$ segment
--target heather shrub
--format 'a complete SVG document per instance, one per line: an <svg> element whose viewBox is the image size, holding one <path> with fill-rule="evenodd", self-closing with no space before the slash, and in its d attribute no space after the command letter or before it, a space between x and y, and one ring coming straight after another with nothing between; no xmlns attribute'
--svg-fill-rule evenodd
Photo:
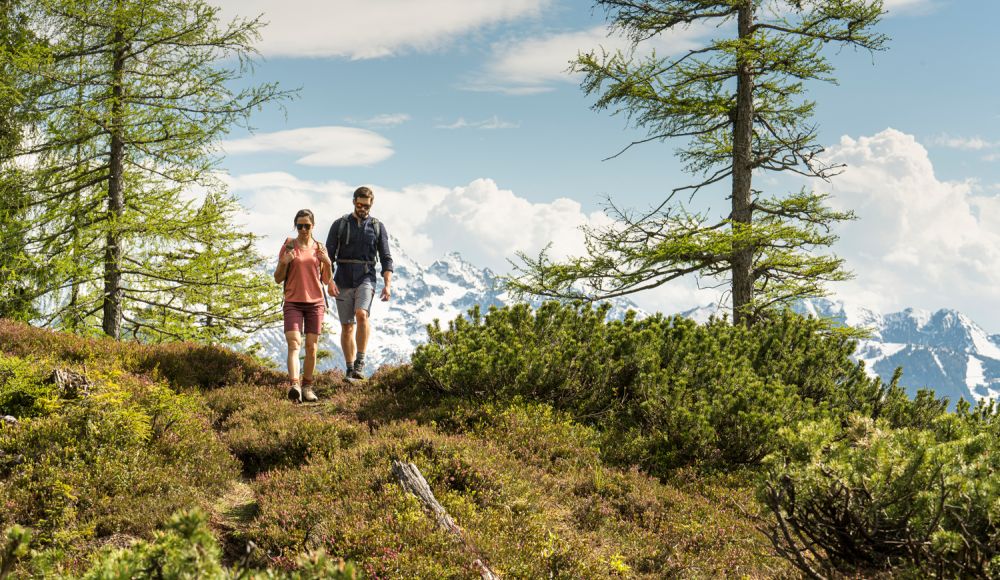
<svg viewBox="0 0 1000 580"><path fill-rule="evenodd" d="M28 361L15 357L4 356L0 353L0 415L9 415L18 418L41 416L49 412L53 403L53 399L57 396L52 385L46 385L38 367Z"/></svg>
<svg viewBox="0 0 1000 580"><path fill-rule="evenodd" d="M556 534L553 507L541 500L518 464L494 446L471 439L445 436L407 421L381 428L360 444L328 458L319 458L300 469L271 471L258 478L254 484L259 513L246 534L267 552L278 555L271 562L287 566L296 546L305 541L324 546L329 553L355 560L368 577L384 578L470 577L476 575L470 564L480 557L507 577L611 578L609 568L601 560L601 554L572 534ZM447 533L435 529L433 520L422 510L417 501L392 480L389 473L392 459L412 461L419 467L441 503L463 528L467 543L458 545Z"/></svg>
<svg viewBox="0 0 1000 580"><path fill-rule="evenodd" d="M520 399L544 404L603 429L607 439L606 458L628 465L635 463L659 472L695 463L723 465L754 465L775 449L776 431L784 425L861 412L876 416L890 411L903 420L912 412L902 388L867 377L863 366L848 359L855 345L850 339L830 331L819 321L787 313L747 329L717 318L702 326L682 317L653 316L640 321L630 313L623 321L604 321L609 305L593 308L589 305L548 303L533 311L527 304L492 309L483 317L477 307L442 330L437 323L428 326L429 342L416 348L412 364L413 382L422 390L470 400L508 402Z"/></svg>
<svg viewBox="0 0 1000 580"><path fill-rule="evenodd" d="M288 400L278 402L258 402L235 412L223 421L219 427L223 441L242 463L244 473L251 476L277 467L288 467L302 464L312 457L329 454L341 447L351 446L357 439L360 427L326 415L302 413Z"/></svg>
<svg viewBox="0 0 1000 580"><path fill-rule="evenodd" d="M74 367L88 365L90 370L103 368L162 377L176 390L207 390L230 384L259 384L276 385L287 381L286 375L264 365L250 354L237 352L224 347L188 342L178 342L155 345L114 341L107 337L89 337L57 332L7 320L0 319L0 352L31 360L59 361Z"/></svg>
<svg viewBox="0 0 1000 580"><path fill-rule="evenodd" d="M964 578L995 578L1000 576L1000 496L1000 451L995 432L1000 421L991 401L971 411L968 403L960 402L957 413L941 413L924 428L908 427L894 428L889 419L852 415L844 424L828 420L780 431L781 447L764 462L766 472L758 491L759 500L770 509L774 519L768 522L769 534L777 551L804 572L832 577L836 573L852 573L890 569L903 577Z"/></svg>
<svg viewBox="0 0 1000 580"><path fill-rule="evenodd" d="M53 551L32 554L23 567L34 576L69 580L80 577L95 580L114 580L127 578L134 580L161 580L165 578L194 578L206 580L254 579L293 580L352 580L358 577L354 566L329 557L322 551L296 558L297 569L290 572L271 570L261 571L226 567L221 562L221 550L207 523L207 515L199 509L194 510L178 513L167 520L163 530L155 532L151 541L140 540L126 549L106 549L93 558L88 570L81 575L67 574L59 565L64 555ZM19 526L8 530L6 536L5 565L9 557L25 558L32 534Z"/></svg>
<svg viewBox="0 0 1000 580"><path fill-rule="evenodd" d="M90 371L95 385L91 396L71 401L52 399L44 416L21 419L17 425L0 430L0 457L4 458L0 481L0 525L30 525L36 532L35 541L44 546L67 546L77 541L119 533L146 537L175 511L199 505L228 485L238 474L238 464L210 427L209 413L196 398L177 394L153 379L121 371Z"/></svg>

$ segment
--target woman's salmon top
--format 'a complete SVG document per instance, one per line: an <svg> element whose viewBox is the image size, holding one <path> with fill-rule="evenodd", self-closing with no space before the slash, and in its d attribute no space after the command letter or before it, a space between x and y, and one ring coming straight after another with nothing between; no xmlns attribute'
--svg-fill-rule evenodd
<svg viewBox="0 0 1000 580"><path fill-rule="evenodd" d="M317 255L319 247L318 242L311 248L305 249L301 248L295 239L294 246L297 251L297 255L286 269L285 288L285 302L314 303L323 302L323 295L322 282L320 276L320 261ZM282 245L279 255L279 261L286 252L286 246Z"/></svg>

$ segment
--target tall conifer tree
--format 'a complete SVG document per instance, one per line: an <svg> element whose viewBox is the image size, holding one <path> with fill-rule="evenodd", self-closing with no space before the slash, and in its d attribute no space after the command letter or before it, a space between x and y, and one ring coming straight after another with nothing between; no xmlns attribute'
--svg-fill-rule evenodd
<svg viewBox="0 0 1000 580"><path fill-rule="evenodd" d="M766 196L752 184L756 172L790 172L829 180L840 168L823 164L815 126L809 123L816 103L800 99L807 80L833 81L831 64L820 54L826 44L881 51L887 38L871 30L884 14L881 0L597 0L597 5L607 11L612 34L621 33L631 41L630 50L579 55L572 68L585 74L582 87L586 95L599 95L593 109L625 115L635 127L648 130L648 138L628 145L679 138L687 139L687 146L677 151L688 172L699 177L695 183L673 188L661 205L639 213L608 200L608 212L617 222L610 228L585 229L588 255L554 263L543 250L537 259L521 254L522 262L504 282L514 294L531 294L559 298L609 298L653 288L688 274L711 279L730 288L735 322L752 322L773 306L825 293L824 282L849 278L837 256L817 253L838 239L829 230L837 221L855 219L852 212L833 212L825 203L827 197L804 189L786 196ZM641 55L648 40L692 26L717 27L725 35L674 58ZM732 210L720 219L690 212L673 197L682 192L691 195L725 186Z"/></svg>
<svg viewBox="0 0 1000 580"><path fill-rule="evenodd" d="M240 208L218 178L217 144L233 126L246 126L251 112L265 104L293 96L270 83L235 91L232 87L255 66L254 42L259 39L260 20L239 19L220 27L216 9L201 0L31 0L31 23L37 35L46 40L43 65L20 73L34 77L38 94L29 111L40 119L19 155L33 161L30 211L33 227L27 249L55 279L40 289L42 323L77 329L97 329L117 339L126 334L146 340L183 338L226 339L232 330L251 331L274 321L279 298L254 245L254 236L240 232L235 220Z"/></svg>

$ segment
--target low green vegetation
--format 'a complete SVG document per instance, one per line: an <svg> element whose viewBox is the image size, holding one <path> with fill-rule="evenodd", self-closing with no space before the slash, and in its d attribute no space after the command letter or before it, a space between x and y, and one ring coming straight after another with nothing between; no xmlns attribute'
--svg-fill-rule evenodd
<svg viewBox="0 0 1000 580"><path fill-rule="evenodd" d="M0 426L0 525L8 531L0 574L65 578L253 577L284 578L479 578L482 564L506 578L705 578L996 578L1000 487L995 476L999 422L992 407L960 403L954 415L928 391L910 401L897 380L884 384L848 358L854 344L812 320L786 314L748 329L718 319L701 326L677 317L605 322L603 309L552 303L535 310L523 306L470 313L442 330L435 325L409 365L382 368L366 384L347 384L337 372L320 374L315 387L322 403L296 406L285 399L285 377L246 354L188 342L154 346L82 338L0 321L0 412L18 419ZM436 527L434 519L391 476L392 460L414 463L462 532L461 540ZM48 378L55 367L83 373L92 381L90 396L69 397Z"/></svg>

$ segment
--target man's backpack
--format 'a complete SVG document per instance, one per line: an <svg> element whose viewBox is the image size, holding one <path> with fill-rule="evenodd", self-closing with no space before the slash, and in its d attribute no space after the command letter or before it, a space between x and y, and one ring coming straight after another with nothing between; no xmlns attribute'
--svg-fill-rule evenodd
<svg viewBox="0 0 1000 580"><path fill-rule="evenodd" d="M322 263L320 263L318 272L319 276L320 285L322 288L324 299L324 304L326 309L329 309L328 299L326 289L322 281ZM285 245L286 252L290 252L294 250L294 238L288 237L290 238L286 238ZM291 264L289 264L285 277L282 283L284 289L287 283L288 276L291 268ZM321 249L325 246L316 240L317 248Z"/></svg>
<svg viewBox="0 0 1000 580"><path fill-rule="evenodd" d="M350 263L365 264L365 272L367 275L369 266L375 267L376 261L354 260L338 259L341 245L345 245L350 243L350 229L348 219L353 215L349 213L342 216L339 220L339 225L337 233L337 248L333 255L333 260L337 263ZM375 236L375 243L377 248L380 233L380 225L378 219L372 216L371 218Z"/></svg>

